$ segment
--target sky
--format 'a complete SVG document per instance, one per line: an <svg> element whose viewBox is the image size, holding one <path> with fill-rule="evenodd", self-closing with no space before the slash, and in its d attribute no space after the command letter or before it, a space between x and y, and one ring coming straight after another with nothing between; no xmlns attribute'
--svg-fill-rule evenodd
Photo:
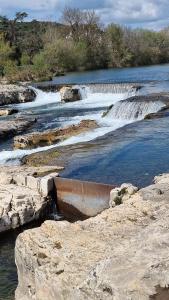
<svg viewBox="0 0 169 300"><path fill-rule="evenodd" d="M48 20L59 21L61 17L62 12L65 6L77 8L84 10L88 9L91 10L95 10L99 15L101 19L102 23L107 24L112 23L117 23L129 26L133 28L141 27L151 29L158 30L164 27L169 26L169 0L0 0L0 14L5 15L9 17L13 17L17 11L26 11L29 15L28 20L34 19L41 20Z"/></svg>

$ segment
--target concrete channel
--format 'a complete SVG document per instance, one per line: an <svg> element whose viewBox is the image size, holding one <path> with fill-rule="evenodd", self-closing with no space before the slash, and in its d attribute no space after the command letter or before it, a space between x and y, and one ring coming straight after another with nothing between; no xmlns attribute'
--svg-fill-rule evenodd
<svg viewBox="0 0 169 300"><path fill-rule="evenodd" d="M71 179L61 178L59 177L54 179L56 195L57 207L58 211L67 219L73 221L86 219L90 217L95 216L103 211L109 207L110 191L116 187L113 185L103 184L92 182L83 181Z"/></svg>

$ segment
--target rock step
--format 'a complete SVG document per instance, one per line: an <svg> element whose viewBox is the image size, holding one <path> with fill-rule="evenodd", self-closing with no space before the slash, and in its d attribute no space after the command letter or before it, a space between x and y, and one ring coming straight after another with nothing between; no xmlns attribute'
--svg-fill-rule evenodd
<svg viewBox="0 0 169 300"><path fill-rule="evenodd" d="M20 85L4 84L0 84L0 106L5 105L13 104L18 103L30 102L35 100L36 96L36 94L33 89Z"/></svg>
<svg viewBox="0 0 169 300"><path fill-rule="evenodd" d="M56 173L56 168L49 167L33 169L29 168L17 167L11 167L10 170L8 168L2 167L0 173L0 233L12 229L14 229L35 220L39 219L45 212L52 200L49 194L53 191L54 181L54 177L58 176L58 173ZM44 176L44 172L50 172L50 174Z"/></svg>
<svg viewBox="0 0 169 300"><path fill-rule="evenodd" d="M32 149L40 146L44 146L48 145L55 144L68 138L72 136L77 135L81 133L98 127L96 121L92 120L84 120L79 123L80 124L74 125L72 125L65 128L58 128L41 132L35 132L28 134L17 136L14 139L14 149Z"/></svg>

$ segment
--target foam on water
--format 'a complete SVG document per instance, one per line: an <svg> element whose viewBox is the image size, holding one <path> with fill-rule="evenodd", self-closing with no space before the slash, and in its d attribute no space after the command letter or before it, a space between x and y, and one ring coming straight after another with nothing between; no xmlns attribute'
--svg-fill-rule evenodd
<svg viewBox="0 0 169 300"><path fill-rule="evenodd" d="M107 115L108 118L116 119L131 120L140 120L144 118L148 114L157 112L165 106L161 101L155 101L157 102L151 101L134 101L127 100L123 101L120 101L115 104L112 108Z"/></svg>
<svg viewBox="0 0 169 300"><path fill-rule="evenodd" d="M85 108L105 107L115 103L120 100L126 99L127 98L136 94L136 90L131 87L126 90L119 90L116 93L116 89L113 89L111 93L109 90L106 94L105 91L101 92L101 91L97 92L97 89L94 93L93 91L90 87L86 86L75 86L75 88L79 88L81 93L82 99L81 101L66 103L62 103L63 108L74 108L78 107L79 108L83 108L85 104ZM23 109L32 108L40 106L42 106L50 104L54 104L58 105L59 102L61 105L61 97L59 92L45 92L41 90L36 88L30 87L31 88L35 91L36 95L37 95L35 101L26 103L17 104L16 106Z"/></svg>
<svg viewBox="0 0 169 300"><path fill-rule="evenodd" d="M47 93L39 89L38 89L31 87L30 88L34 90L37 96L36 97L35 101L31 102L23 103L15 105L19 108L24 109L37 107L40 106L56 103L57 103L61 101L60 94L56 92L49 92Z"/></svg>

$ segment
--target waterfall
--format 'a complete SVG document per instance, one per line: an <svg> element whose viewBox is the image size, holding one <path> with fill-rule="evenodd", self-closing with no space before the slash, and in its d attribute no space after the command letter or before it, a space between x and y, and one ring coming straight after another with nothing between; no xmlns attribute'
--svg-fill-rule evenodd
<svg viewBox="0 0 169 300"><path fill-rule="evenodd" d="M36 99L34 101L30 102L22 103L14 105L19 108L25 108L23 109L29 108L33 108L45 105L54 104L59 103L61 99L60 98L60 94L57 92L45 92L39 89L35 88L31 86L29 88L33 90L36 94Z"/></svg>
<svg viewBox="0 0 169 300"><path fill-rule="evenodd" d="M142 119L147 115L151 113L155 113L162 109L165 106L163 102L159 101L134 101L125 100L115 103L115 104L106 115L107 118L115 119L130 120L140 120Z"/></svg>
<svg viewBox="0 0 169 300"><path fill-rule="evenodd" d="M136 93L141 87L140 85L136 84L128 84L122 83L124 84L90 84L86 85L90 90L91 93L108 93L119 94L131 92L134 93L134 92Z"/></svg>

